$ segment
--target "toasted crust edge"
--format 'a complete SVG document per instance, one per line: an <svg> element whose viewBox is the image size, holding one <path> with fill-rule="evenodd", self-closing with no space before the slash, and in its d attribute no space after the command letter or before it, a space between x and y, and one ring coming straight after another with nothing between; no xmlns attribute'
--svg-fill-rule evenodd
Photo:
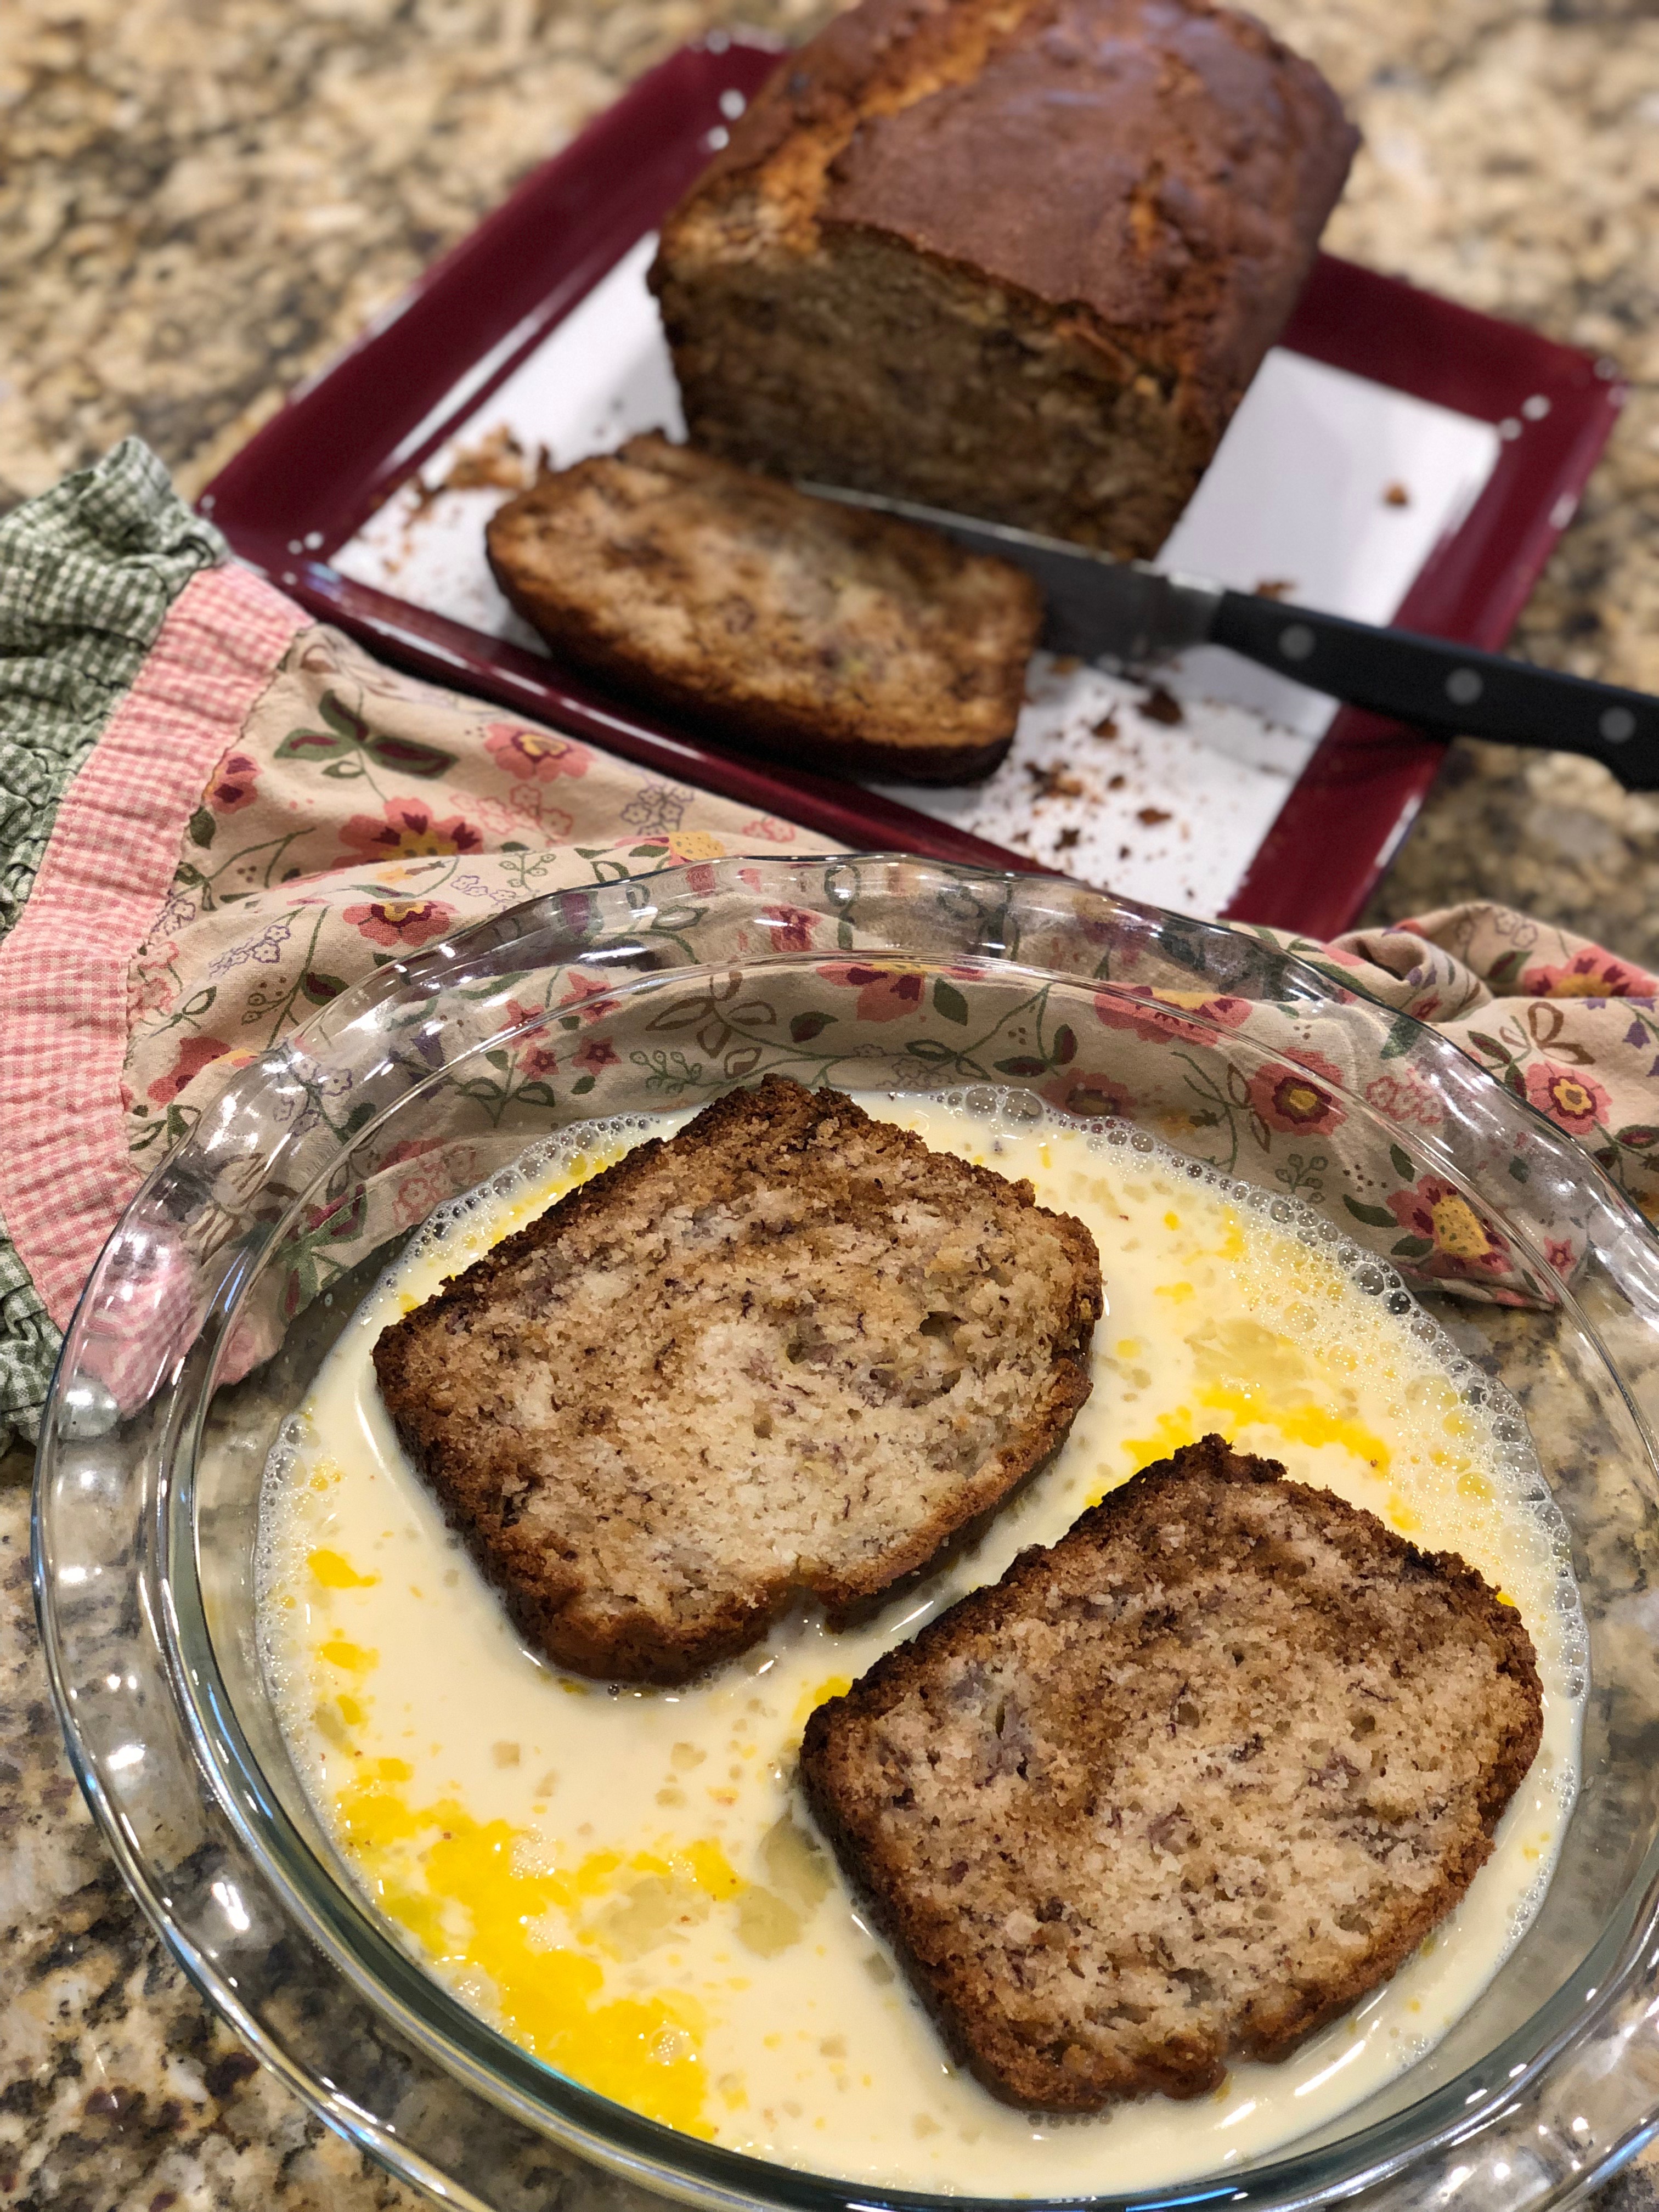
<svg viewBox="0 0 1659 2212"><path fill-rule="evenodd" d="M979 2007L975 1973L963 1966L939 1971L926 1964L915 1939L921 1925L884 1862L878 1838L851 1815L852 1794L837 1794L838 1733L850 1722L879 1718L924 1678L933 1650L967 1630L994 1632L1018 1610L1028 1589L1041 1589L1054 1553L1104 1536L1162 1492L1196 1478L1279 1484L1375 1545L1375 1518L1330 1493L1291 1480L1281 1463L1234 1452L1221 1436L1212 1433L1141 1470L1078 1520L1055 1546L1022 1551L999 1582L971 1593L878 1662L849 1692L814 1709L803 1737L799 1771L806 1802L847 1876L868 1905L957 2060L999 2100L1026 2109L1085 2113L1147 2092L1188 2099L1212 2090L1223 2078L1227 2051L1195 2045L1164 2065L1150 2063L1084 2077L1034 2052ZM1511 1675L1528 1696L1530 1725L1502 1746L1480 1805L1482 1831L1389 1939L1323 1993L1232 2048L1240 2057L1279 2061L1392 1974L1461 1899L1491 1851L1496 1826L1536 1755L1541 1738L1541 1685L1532 1642L1516 1609L1502 1605L1483 1577L1455 1553L1428 1553L1383 1528L1402 1551L1401 1569L1433 1576L1502 1646L1499 1672Z"/></svg>
<svg viewBox="0 0 1659 2212"><path fill-rule="evenodd" d="M733 1128L781 1124L785 1142L800 1150L829 1113L852 1126L876 1128L898 1149L949 1163L973 1182L1041 1215L1058 1227L1072 1259L1071 1297L1064 1320L1065 1345L1051 1363L1049 1389L1028 1419L958 1493L958 1508L918 1526L908 1544L885 1555L882 1570L809 1587L780 1577L744 1603L734 1598L697 1632L674 1637L649 1618L599 1634L568 1611L568 1594L548 1591L543 1558L501 1521L464 1470L452 1465L443 1425L424 1404L409 1374L409 1357L422 1334L452 1313L474 1313L489 1303L501 1273L523 1255L552 1243L644 1176L668 1144L653 1138L564 1197L380 1334L371 1355L384 1402L403 1443L485 1577L500 1590L514 1625L553 1664L593 1678L673 1686L751 1646L800 1593L823 1602L832 1627L844 1626L890 1591L926 1572L948 1549L963 1542L1059 1448L1091 1387L1088 1352L1103 1298L1097 1249L1083 1224L1037 1206L1031 1186L930 1149L914 1133L872 1118L843 1094L772 1075L753 1089L734 1089L710 1104L671 1141L693 1150L717 1148Z"/></svg>

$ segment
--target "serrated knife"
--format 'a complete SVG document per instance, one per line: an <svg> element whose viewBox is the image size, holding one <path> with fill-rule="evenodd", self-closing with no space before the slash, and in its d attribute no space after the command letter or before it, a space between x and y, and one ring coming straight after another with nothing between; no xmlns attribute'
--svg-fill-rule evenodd
<svg viewBox="0 0 1659 2212"><path fill-rule="evenodd" d="M1102 554L1084 546L910 501L802 481L806 494L924 525L973 550L1006 559L1034 576L1046 599L1043 643L1055 652L1142 669L1202 644L1218 645L1344 702L1444 735L1468 734L1527 747L1577 752L1603 763L1628 790L1659 790L1659 699L1406 630L1372 625Z"/></svg>

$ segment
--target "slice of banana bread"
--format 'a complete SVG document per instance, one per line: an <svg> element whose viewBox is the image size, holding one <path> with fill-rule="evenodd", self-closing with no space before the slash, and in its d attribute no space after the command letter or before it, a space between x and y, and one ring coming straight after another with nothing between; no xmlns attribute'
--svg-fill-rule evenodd
<svg viewBox="0 0 1659 2212"><path fill-rule="evenodd" d="M649 433L543 480L499 510L487 528L488 556L505 596L560 654L600 679L735 742L815 769L944 784L987 775L1007 751L1023 701L1025 669L1042 624L1042 598L1030 577L1006 562L970 554L935 533L885 516L841 507Z"/></svg>
<svg viewBox="0 0 1659 2212"><path fill-rule="evenodd" d="M940 1153L837 1094L769 1077L757 1091L727 1093L669 1141L651 1140L559 1202L380 1336L373 1359L397 1431L529 1640L558 1665L605 1678L672 1684L753 1643L795 1595L811 1594L840 1619L927 1565L949 1539L994 1506L1058 1445L1090 1391L1089 1345L1103 1299L1097 1249L1081 1224L1036 1206L1031 1188Z"/></svg>
<svg viewBox="0 0 1659 2212"><path fill-rule="evenodd" d="M1057 1546L1024 1553L1000 1583L966 1598L811 1717L801 1759L808 1800L962 2061L1000 2099L1038 2110L1086 2112L1151 2089L1189 2097L1217 2086L1230 2055L1273 2060L1389 1977L1466 1891L1541 1739L1541 1695L1532 1644L1518 1615L1455 1554L1425 1555L1375 1518L1211 1436L1146 1469L1080 1519Z"/></svg>

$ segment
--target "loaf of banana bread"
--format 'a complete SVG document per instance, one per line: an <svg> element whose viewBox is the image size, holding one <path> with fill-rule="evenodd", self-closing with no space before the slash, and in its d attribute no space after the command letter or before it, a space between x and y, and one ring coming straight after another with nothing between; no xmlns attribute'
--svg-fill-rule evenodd
<svg viewBox="0 0 1659 2212"><path fill-rule="evenodd" d="M693 442L777 474L907 495L1138 557L1157 550L1199 481L1238 401L1297 301L1358 141L1325 80L1251 18L1202 0L864 0L781 65L665 229L651 281L659 295Z"/></svg>

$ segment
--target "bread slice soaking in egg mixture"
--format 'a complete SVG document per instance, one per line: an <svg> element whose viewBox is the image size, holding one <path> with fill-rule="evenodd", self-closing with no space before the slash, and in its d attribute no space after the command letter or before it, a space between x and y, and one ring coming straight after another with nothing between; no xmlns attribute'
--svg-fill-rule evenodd
<svg viewBox="0 0 1659 2212"><path fill-rule="evenodd" d="M1032 1187L941 1152L837 1094L769 1077L757 1091L728 1093L669 1139L643 1143L382 1333L373 1354L381 1394L400 1438L530 1642L560 1667L612 1680L672 1685L753 1644L797 1596L817 1599L838 1622L921 1569L1054 1451L1090 1392L1089 1344L1103 1303L1098 1251L1086 1227L1036 1204Z"/></svg>
<svg viewBox="0 0 1659 2212"><path fill-rule="evenodd" d="M1462 1897L1492 1849L1493 1830L1540 1748L1543 1704L1533 1646L1518 1613L1454 1553L1423 1553L1376 1517L1211 1436L1141 1472L1048 1548L1024 1552L1000 1583L969 1595L810 1718L801 1760L808 1801L959 2057L995 2095L1026 2108L1083 2113L1150 2090L1192 2097L1218 2087L1230 2057L1277 2059L1389 1977Z"/></svg>

